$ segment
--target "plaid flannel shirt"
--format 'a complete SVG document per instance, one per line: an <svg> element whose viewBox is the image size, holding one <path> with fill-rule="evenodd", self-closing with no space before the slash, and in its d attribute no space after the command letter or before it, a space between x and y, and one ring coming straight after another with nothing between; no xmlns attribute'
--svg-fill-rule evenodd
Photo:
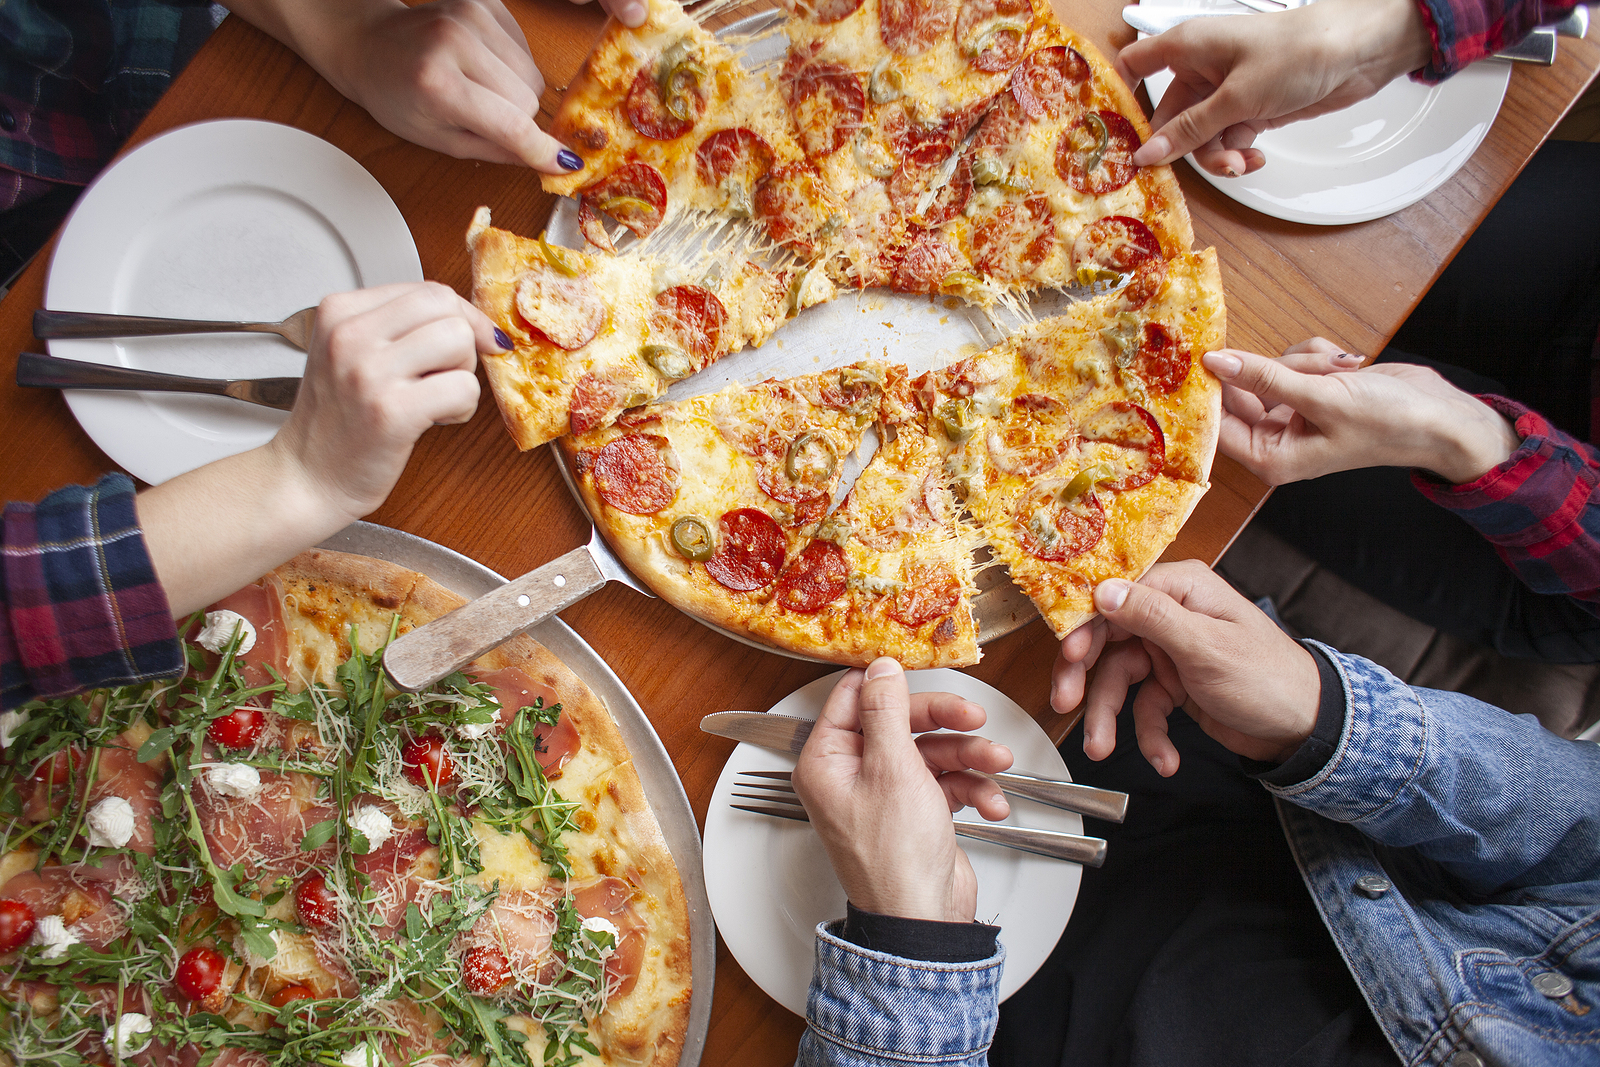
<svg viewBox="0 0 1600 1067"><path fill-rule="evenodd" d="M1520 580L1536 592L1570 596L1589 612L1600 616L1600 448L1573 438L1552 426L1543 416L1514 401L1493 395L1479 398L1511 421L1523 443L1507 461L1470 484L1453 485L1418 470L1412 481L1427 498L1458 515L1489 541Z"/></svg>
<svg viewBox="0 0 1600 1067"><path fill-rule="evenodd" d="M0 542L0 707L10 708L34 698L60 696L97 686L130 683L179 674L184 664L166 594L156 578L136 515L134 486L126 474L107 474L92 489L74 485L52 493L37 505L11 503L5 507Z"/></svg>
<svg viewBox="0 0 1600 1067"><path fill-rule="evenodd" d="M1538 25L1559 21L1572 11L1580 0L1418 0L1433 43L1433 55L1428 65L1412 76L1429 84L1441 81L1472 63L1521 40Z"/></svg>
<svg viewBox="0 0 1600 1067"><path fill-rule="evenodd" d="M87 184L114 155L218 21L207 0L5 0L0 3L0 189L0 211L41 195L52 183Z"/></svg>

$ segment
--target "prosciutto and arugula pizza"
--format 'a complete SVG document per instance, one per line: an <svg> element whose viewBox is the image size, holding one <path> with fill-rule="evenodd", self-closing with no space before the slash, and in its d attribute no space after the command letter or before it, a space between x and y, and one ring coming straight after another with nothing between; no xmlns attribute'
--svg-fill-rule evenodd
<svg viewBox="0 0 1600 1067"><path fill-rule="evenodd" d="M302 1064L675 1064L681 1051L690 998L689 926L680 880L616 727L601 702L546 649L520 637L419 695L387 689L378 659L387 640L458 606L462 600L416 573L368 558L314 550L219 604L191 633L183 678L31 705L0 718L6 828L0 867L0 1055L15 1063L298 1067Z"/></svg>

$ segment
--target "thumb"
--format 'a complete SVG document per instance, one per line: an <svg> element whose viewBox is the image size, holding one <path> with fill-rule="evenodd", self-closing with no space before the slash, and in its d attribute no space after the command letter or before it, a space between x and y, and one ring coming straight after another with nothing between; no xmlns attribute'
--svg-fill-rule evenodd
<svg viewBox="0 0 1600 1067"><path fill-rule="evenodd" d="M899 663L888 657L879 657L868 666L859 694L859 711L864 743L863 760L885 764L901 762L909 756L921 762L910 729L910 697L905 674Z"/></svg>
<svg viewBox="0 0 1600 1067"><path fill-rule="evenodd" d="M1135 152L1133 159L1136 165L1145 166L1170 163L1207 144L1229 127L1255 117L1251 111L1224 82L1214 91L1187 107L1157 130L1146 144ZM1175 81L1168 93L1179 87Z"/></svg>
<svg viewBox="0 0 1600 1067"><path fill-rule="evenodd" d="M1208 617L1189 610L1162 590L1123 579L1109 579L1095 588L1094 605L1110 623L1131 635L1148 639L1168 654L1180 668L1205 652L1213 643Z"/></svg>
<svg viewBox="0 0 1600 1067"><path fill-rule="evenodd" d="M1327 388L1326 379L1320 375L1303 373L1280 361L1240 350L1224 349L1203 355L1202 364L1221 380L1258 397L1267 411L1284 404L1316 422L1317 416L1325 413L1327 406L1323 400L1323 391Z"/></svg>

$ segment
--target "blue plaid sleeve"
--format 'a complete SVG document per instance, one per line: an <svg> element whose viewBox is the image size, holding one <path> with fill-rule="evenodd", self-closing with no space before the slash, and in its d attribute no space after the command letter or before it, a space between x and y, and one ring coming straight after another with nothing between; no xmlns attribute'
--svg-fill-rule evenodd
<svg viewBox="0 0 1600 1067"><path fill-rule="evenodd" d="M93 487L70 486L51 494L37 505L9 503L4 510L0 554L0 707L9 708L34 698L60 696L102 685L127 684L179 674L183 667L181 648L166 596L155 575L138 521L133 483L123 474L108 474Z"/></svg>

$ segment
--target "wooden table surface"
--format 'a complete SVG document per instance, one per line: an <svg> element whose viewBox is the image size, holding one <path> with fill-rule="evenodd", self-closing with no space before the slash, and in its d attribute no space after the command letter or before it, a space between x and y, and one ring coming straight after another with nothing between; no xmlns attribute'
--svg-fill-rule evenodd
<svg viewBox="0 0 1600 1067"><path fill-rule="evenodd" d="M1200 244L1217 246L1225 275L1231 345L1269 353L1317 332L1356 352L1377 352L1600 68L1600 43L1563 38L1555 67L1516 66L1504 106L1482 146L1461 172L1423 201L1386 219L1342 227L1312 227L1270 219L1227 200L1181 163L1178 169ZM176 125L221 116L265 119L298 127L334 143L365 166L393 197L415 236L425 276L469 292L469 262L463 235L473 208L488 203L498 225L523 233L538 233L553 205L532 174L519 168L448 159L390 135L281 45L236 18L227 20L135 134L133 144ZM674 760L700 820L731 744L696 730L700 715L718 709L764 709L828 669L754 650L684 621L674 608L614 584L564 613L564 617L611 665L648 712ZM477 416L465 426L435 429L422 439L400 484L371 520L430 538L510 576L532 569L586 540L589 529L545 449L519 455L504 430L486 386ZM30 314L41 305L48 248L0 303L0 490L6 500L32 500L67 482L90 482L115 465L83 435L58 393L16 388L10 369L18 351L44 347L31 337ZM791 1062L803 1024L756 988L719 943L713 1018L703 1063L759 1066ZM563 87L578 69L604 19L597 5L576 7L559 0L510 0L548 83L541 122L547 122ZM1048 709L1049 676L1056 645L1037 621L990 645L971 674L1003 689L1059 738L1069 725ZM1216 560L1264 497L1265 488L1240 468L1219 456L1212 489L1166 557ZM1111 53L1132 39L1113 0L1055 0L1061 18Z"/></svg>

